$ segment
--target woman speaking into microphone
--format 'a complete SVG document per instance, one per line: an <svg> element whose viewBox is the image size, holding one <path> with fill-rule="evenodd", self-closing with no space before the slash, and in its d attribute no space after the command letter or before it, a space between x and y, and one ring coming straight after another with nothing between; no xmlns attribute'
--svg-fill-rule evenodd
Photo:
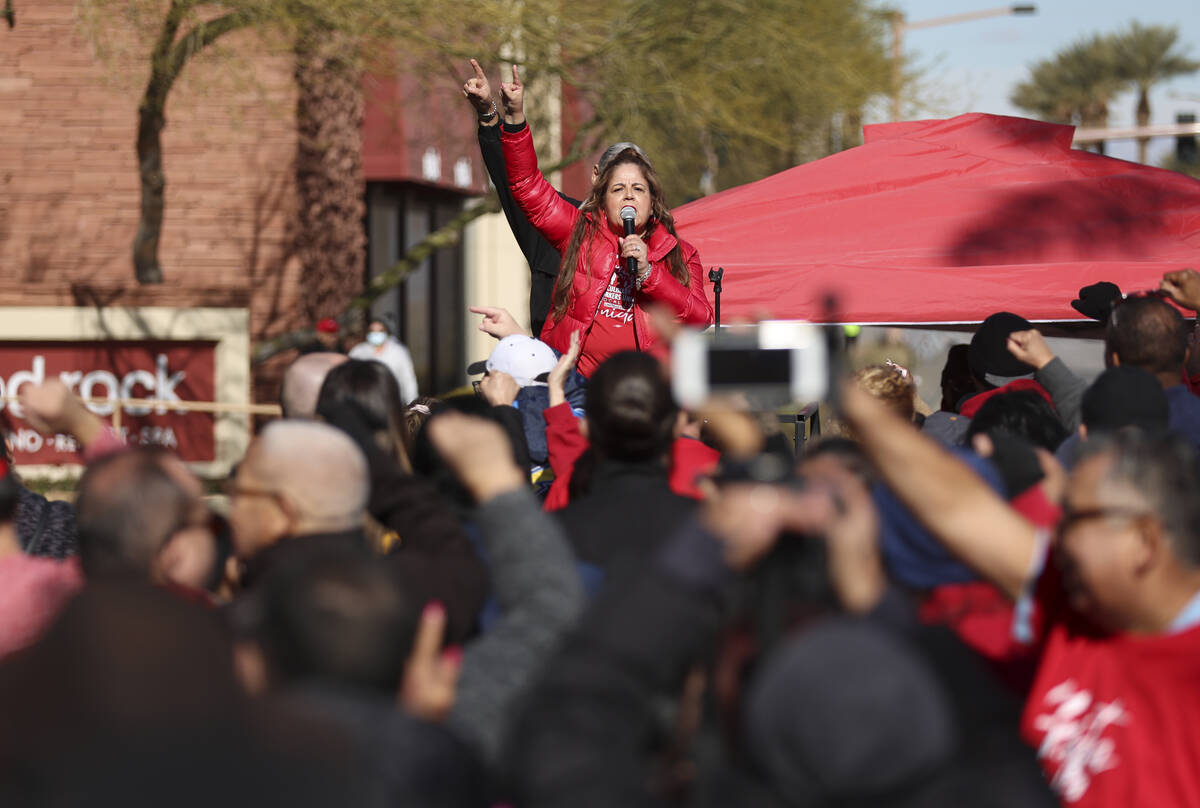
<svg viewBox="0 0 1200 808"><path fill-rule="evenodd" d="M511 83L500 83L504 117L501 137L510 191L529 221L563 256L541 339L560 352L568 351L571 332L580 331L581 349L577 369L587 378L603 360L621 350L652 350L657 338L645 309L656 304L668 307L684 324L705 328L713 322L713 313L703 288L703 271L696 248L678 238L656 174L644 152L633 143L619 143L607 149L593 169L593 186L579 209L560 197L541 173L523 110L524 87L514 64ZM478 107L491 101L487 81L476 76L464 85L464 92Z"/></svg>

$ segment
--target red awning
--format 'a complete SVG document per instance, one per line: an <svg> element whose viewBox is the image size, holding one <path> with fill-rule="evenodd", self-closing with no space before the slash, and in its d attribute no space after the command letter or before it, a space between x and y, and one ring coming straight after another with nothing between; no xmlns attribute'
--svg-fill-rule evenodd
<svg viewBox="0 0 1200 808"><path fill-rule="evenodd" d="M821 319L823 297L835 292L843 322L895 324L979 322L994 311L1007 310L1041 322L1084 319L1069 304L1082 286L1103 280L1116 282L1125 292L1156 287L1163 272L1192 265L1200 270L1200 181L1172 172L1071 149L1072 127L988 114L968 114L949 119L866 126L864 145L682 206L674 212L680 235L697 247L705 267L724 266L723 318Z"/></svg>

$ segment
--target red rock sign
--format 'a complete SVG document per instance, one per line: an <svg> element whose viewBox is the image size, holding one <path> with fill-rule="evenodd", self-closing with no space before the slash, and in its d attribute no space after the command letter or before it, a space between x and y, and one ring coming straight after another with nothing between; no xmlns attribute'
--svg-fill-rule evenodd
<svg viewBox="0 0 1200 808"><path fill-rule="evenodd" d="M56 377L85 399L100 399L88 407L103 418L112 415L117 399L146 399L172 401L213 401L215 392L215 342L207 341L22 341L0 342L0 397L16 395L22 385ZM128 406L122 409L121 430L131 445L155 444L169 449L186 461L212 461L215 457L213 414ZM42 436L26 424L20 404L0 399L0 425L12 448L17 464L79 463L74 441L67 435Z"/></svg>

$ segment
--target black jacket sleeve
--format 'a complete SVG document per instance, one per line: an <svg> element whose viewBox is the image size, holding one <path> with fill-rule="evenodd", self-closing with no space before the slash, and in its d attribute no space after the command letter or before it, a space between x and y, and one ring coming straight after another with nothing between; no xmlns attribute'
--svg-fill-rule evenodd
<svg viewBox="0 0 1200 808"><path fill-rule="evenodd" d="M512 232L531 270L530 316L533 335L539 335L549 312L554 283L558 273L561 257L558 251L537 232L516 203L509 187L500 136L501 126L478 126L477 136L484 164L490 179L496 190L503 211ZM579 201L563 196L578 207Z"/></svg>
<svg viewBox="0 0 1200 808"><path fill-rule="evenodd" d="M477 135L482 158L490 180L495 189L505 216L521 250L530 266L534 265L539 240L544 246L549 246L528 221L516 203L508 184L506 169L500 138L500 126L479 126Z"/></svg>

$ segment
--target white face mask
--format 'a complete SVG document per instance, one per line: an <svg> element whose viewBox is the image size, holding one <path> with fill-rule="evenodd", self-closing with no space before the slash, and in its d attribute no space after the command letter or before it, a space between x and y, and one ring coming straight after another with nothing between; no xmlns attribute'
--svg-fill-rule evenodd
<svg viewBox="0 0 1200 808"><path fill-rule="evenodd" d="M380 331L371 331L366 334L366 339L368 343L376 347L381 346L387 341L387 333Z"/></svg>

